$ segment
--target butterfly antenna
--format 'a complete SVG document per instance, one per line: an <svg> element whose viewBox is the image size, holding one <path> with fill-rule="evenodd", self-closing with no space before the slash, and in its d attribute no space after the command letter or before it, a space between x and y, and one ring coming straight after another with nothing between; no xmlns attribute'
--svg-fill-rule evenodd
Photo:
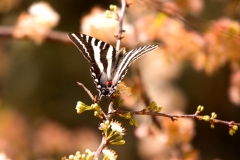
<svg viewBox="0 0 240 160"><path fill-rule="evenodd" d="M98 101L99 102L103 102L107 100L108 99L102 100L100 99L103 97L101 93L102 92L99 92Z"/></svg>
<svg viewBox="0 0 240 160"><path fill-rule="evenodd" d="M134 46L140 43L141 42L136 42L136 43L129 45L123 48L127 48L133 46Z"/></svg>
<svg viewBox="0 0 240 160"><path fill-rule="evenodd" d="M131 45L125 46L127 47L122 47L118 52L118 53L123 52L125 55L126 51L126 48L136 45L141 42L137 42Z"/></svg>
<svg viewBox="0 0 240 160"><path fill-rule="evenodd" d="M98 101L100 102L104 102L105 101L109 99L102 99L104 100L99 99Z"/></svg>

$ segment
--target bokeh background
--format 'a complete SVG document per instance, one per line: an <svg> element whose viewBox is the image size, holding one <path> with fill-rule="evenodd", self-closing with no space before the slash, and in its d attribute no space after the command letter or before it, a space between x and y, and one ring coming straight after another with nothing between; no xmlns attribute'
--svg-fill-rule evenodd
<svg viewBox="0 0 240 160"><path fill-rule="evenodd" d="M59 15L52 19L55 23L36 23L35 29L43 25L46 29L35 30L30 33L24 32L29 29L22 22L27 14L31 14L29 7L37 1L27 0L0 0L0 159L24 160L29 159L56 159L73 154L77 151L84 152L88 148L94 152L100 143L101 133L98 129L99 119L93 116L93 112L85 112L80 115L77 114L75 108L77 101L82 101L88 105L92 103L89 97L76 82L81 82L95 94L98 94L89 72L90 66L73 44L61 37L52 39L47 36L52 33L51 28L65 36L70 32L82 32L93 36L115 45L116 41L112 35L118 31L118 22L113 19L104 20L104 13L111 3L120 6L120 1L70 0L53 0L45 1ZM126 84L133 88L133 97L121 97L125 99L126 109L133 110L143 109L152 100L163 106L163 113L194 114L198 105L204 105L203 115L216 112L220 120L240 122L239 93L240 79L238 63L240 50L239 23L239 17L240 1L228 0L184 0L168 1L139 1L135 0L127 11L124 26L126 33L122 45L135 47L138 41L142 45L152 43L161 43L163 47L157 51L148 54L133 64L125 79ZM231 137L228 132L228 126L217 124L213 130L208 122L188 119L172 123L168 118L156 118L153 123L151 117L143 116L138 116L139 128L131 127L126 120L120 119L127 131L125 146L109 146L119 154L118 159L132 160L145 159L223 159L240 159L240 132ZM107 109L107 102L100 105Z"/></svg>

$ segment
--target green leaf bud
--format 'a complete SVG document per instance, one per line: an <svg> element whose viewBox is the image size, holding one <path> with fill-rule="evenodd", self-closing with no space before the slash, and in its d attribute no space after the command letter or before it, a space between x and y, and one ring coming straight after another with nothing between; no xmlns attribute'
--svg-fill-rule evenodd
<svg viewBox="0 0 240 160"><path fill-rule="evenodd" d="M124 102L124 99L121 99L118 104L120 106L122 106Z"/></svg>
<svg viewBox="0 0 240 160"><path fill-rule="evenodd" d="M201 118L205 121L210 121L210 116L206 115Z"/></svg>
<svg viewBox="0 0 240 160"><path fill-rule="evenodd" d="M125 140L120 140L118 141L110 141L109 143L113 145L121 145L125 144Z"/></svg>
<svg viewBox="0 0 240 160"><path fill-rule="evenodd" d="M238 126L237 125L233 125L232 129L236 131L238 130Z"/></svg>
<svg viewBox="0 0 240 160"><path fill-rule="evenodd" d="M133 120L135 119L130 118L129 123L130 125L134 125L136 128L138 125L137 121Z"/></svg>
<svg viewBox="0 0 240 160"><path fill-rule="evenodd" d="M212 112L211 115L211 117L215 119L217 116L218 115L214 112Z"/></svg>
<svg viewBox="0 0 240 160"><path fill-rule="evenodd" d="M235 133L235 130L231 129L229 129L229 133L232 137Z"/></svg>
<svg viewBox="0 0 240 160"><path fill-rule="evenodd" d="M212 127L210 128L215 128L214 124L209 125Z"/></svg>
<svg viewBox="0 0 240 160"><path fill-rule="evenodd" d="M123 114L118 115L124 118L127 119L131 118L131 116L130 112L128 112L124 114Z"/></svg>
<svg viewBox="0 0 240 160"><path fill-rule="evenodd" d="M200 105L199 105L197 109L197 111L202 112L204 109L204 107Z"/></svg>
<svg viewBox="0 0 240 160"><path fill-rule="evenodd" d="M115 5L110 5L110 7L109 7L111 11L116 11L117 10L117 6Z"/></svg>

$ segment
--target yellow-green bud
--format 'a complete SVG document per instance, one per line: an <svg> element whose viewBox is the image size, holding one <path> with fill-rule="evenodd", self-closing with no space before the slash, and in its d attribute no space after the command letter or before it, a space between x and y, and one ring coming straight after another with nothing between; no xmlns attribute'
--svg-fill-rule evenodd
<svg viewBox="0 0 240 160"><path fill-rule="evenodd" d="M210 128L214 128L215 127L214 124L209 125L212 127Z"/></svg>
<svg viewBox="0 0 240 160"><path fill-rule="evenodd" d="M75 158L76 156L79 160L81 157L80 151L77 151L75 155Z"/></svg>
<svg viewBox="0 0 240 160"><path fill-rule="evenodd" d="M120 106L122 106L124 102L124 99L121 99L118 104Z"/></svg>
<svg viewBox="0 0 240 160"><path fill-rule="evenodd" d="M77 157L79 160L81 158L81 154L78 154L74 156Z"/></svg>
<svg viewBox="0 0 240 160"><path fill-rule="evenodd" d="M229 133L232 137L235 133L235 130L231 129L230 128Z"/></svg>
<svg viewBox="0 0 240 160"><path fill-rule="evenodd" d="M81 157L83 159L85 159L86 155L84 154L82 154Z"/></svg>
<svg viewBox="0 0 240 160"><path fill-rule="evenodd" d="M151 111L160 112L162 108L162 107L157 105L156 102L152 101L149 105L150 106L147 106L146 110Z"/></svg>
<svg viewBox="0 0 240 160"><path fill-rule="evenodd" d="M112 142L111 140L110 144L115 145L121 145L125 144L125 140L118 140L120 141Z"/></svg>
<svg viewBox="0 0 240 160"><path fill-rule="evenodd" d="M201 118L205 121L210 121L210 116L206 115Z"/></svg>
<svg viewBox="0 0 240 160"><path fill-rule="evenodd" d="M158 107L157 105L156 112L161 112L162 108L163 107L159 105Z"/></svg>
<svg viewBox="0 0 240 160"><path fill-rule="evenodd" d="M153 107L157 105L155 101L152 101L149 106Z"/></svg>
<svg viewBox="0 0 240 160"><path fill-rule="evenodd" d="M84 151L88 154L92 152L88 149L87 149Z"/></svg>
<svg viewBox="0 0 240 160"><path fill-rule="evenodd" d="M235 125L231 128L236 131L238 130L238 126L236 125Z"/></svg>
<svg viewBox="0 0 240 160"><path fill-rule="evenodd" d="M70 155L69 158L69 160L74 160L74 155Z"/></svg>
<svg viewBox="0 0 240 160"><path fill-rule="evenodd" d="M114 139L114 140L118 140L123 138L123 136L119 135L115 138Z"/></svg>
<svg viewBox="0 0 240 160"><path fill-rule="evenodd" d="M110 124L109 120L107 120L103 123L106 125L109 125Z"/></svg>
<svg viewBox="0 0 240 160"><path fill-rule="evenodd" d="M128 112L124 114L123 114L118 115L124 118L127 119L131 118L131 116L130 112Z"/></svg>
<svg viewBox="0 0 240 160"><path fill-rule="evenodd" d="M117 6L115 5L110 5L109 9L110 7L110 10L115 11L117 10Z"/></svg>
<svg viewBox="0 0 240 160"><path fill-rule="evenodd" d="M111 11L107 10L105 13L106 17L109 18L113 18L113 15Z"/></svg>
<svg viewBox="0 0 240 160"><path fill-rule="evenodd" d="M92 104L91 107L95 110L99 110L99 105L96 103Z"/></svg>
<svg viewBox="0 0 240 160"><path fill-rule="evenodd" d="M218 115L214 112L212 112L211 115L212 118L216 118L217 116Z"/></svg>
<svg viewBox="0 0 240 160"><path fill-rule="evenodd" d="M100 117L100 114L96 111L94 111L94 116L96 117Z"/></svg>
<svg viewBox="0 0 240 160"><path fill-rule="evenodd" d="M87 148L85 152L87 153L86 160L92 160L92 159L94 155L95 154L88 149Z"/></svg>
<svg viewBox="0 0 240 160"><path fill-rule="evenodd" d="M202 112L204 109L204 107L200 105L199 105L197 109L197 111Z"/></svg>
<svg viewBox="0 0 240 160"><path fill-rule="evenodd" d="M85 111L87 107L88 106L83 103L84 102L78 101L76 107L77 113L79 114Z"/></svg>
<svg viewBox="0 0 240 160"><path fill-rule="evenodd" d="M136 128L138 125L137 121L133 120L135 119L130 118L129 123L130 125L134 125Z"/></svg>
<svg viewBox="0 0 240 160"><path fill-rule="evenodd" d="M86 158L86 160L92 160L94 156L94 154L88 154Z"/></svg>

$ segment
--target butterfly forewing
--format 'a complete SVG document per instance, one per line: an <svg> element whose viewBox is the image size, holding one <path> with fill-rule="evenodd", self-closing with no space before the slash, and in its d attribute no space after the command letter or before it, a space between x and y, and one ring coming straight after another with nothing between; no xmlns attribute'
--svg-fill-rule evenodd
<svg viewBox="0 0 240 160"><path fill-rule="evenodd" d="M91 63L93 62L94 52L93 48L91 44L92 38L86 35L77 33L69 33L68 36L70 39L76 46L81 52L86 59Z"/></svg>
<svg viewBox="0 0 240 160"><path fill-rule="evenodd" d="M70 33L68 35L70 39L77 47L82 53L87 60L92 64L91 71L91 73L93 77L98 89L103 85L105 85L106 81L111 78L111 69L112 63L115 59L116 51L113 47L105 42L102 41L87 35L82 34L78 33ZM103 76L102 78L100 77Z"/></svg>

